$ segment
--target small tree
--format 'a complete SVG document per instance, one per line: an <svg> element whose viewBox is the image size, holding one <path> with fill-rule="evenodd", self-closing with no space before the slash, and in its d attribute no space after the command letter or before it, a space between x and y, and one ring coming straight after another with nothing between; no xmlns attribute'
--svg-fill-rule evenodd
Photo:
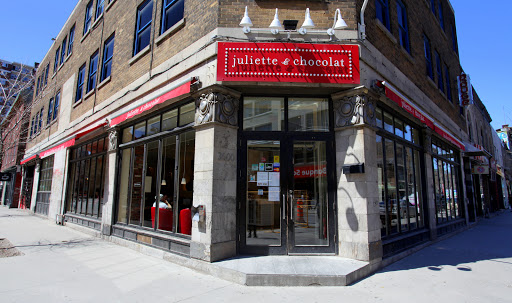
<svg viewBox="0 0 512 303"><path fill-rule="evenodd" d="M19 159L23 156L28 137L28 130L31 112L34 103L32 102L35 79L35 68L14 63L7 70L0 70L0 160L2 164L2 169L12 166L13 159L15 165L19 164Z"/></svg>

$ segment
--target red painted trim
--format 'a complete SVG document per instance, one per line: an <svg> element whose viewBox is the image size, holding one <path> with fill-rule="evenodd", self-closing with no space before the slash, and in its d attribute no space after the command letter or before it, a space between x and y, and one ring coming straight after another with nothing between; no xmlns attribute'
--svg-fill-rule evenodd
<svg viewBox="0 0 512 303"><path fill-rule="evenodd" d="M189 93L190 91L191 81L184 84L156 98L138 107L112 119L110 122L110 126L114 126L121 123L142 113L149 110L155 106L164 102L170 99Z"/></svg>
<svg viewBox="0 0 512 303"><path fill-rule="evenodd" d="M36 155L34 155L28 158L22 160L20 163L22 165L36 158L37 157L37 153Z"/></svg>
<svg viewBox="0 0 512 303"><path fill-rule="evenodd" d="M98 129L103 127L108 124L105 122L104 122L90 129L76 134L75 139L78 139Z"/></svg>
<svg viewBox="0 0 512 303"><path fill-rule="evenodd" d="M39 153L39 157L42 158L46 157L57 152L58 151L68 147L73 146L75 142L75 138L73 138L61 144L49 149Z"/></svg>

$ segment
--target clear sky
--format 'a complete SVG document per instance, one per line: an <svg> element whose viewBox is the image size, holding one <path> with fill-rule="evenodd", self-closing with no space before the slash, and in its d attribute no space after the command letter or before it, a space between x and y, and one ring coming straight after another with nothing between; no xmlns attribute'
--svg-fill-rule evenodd
<svg viewBox="0 0 512 303"><path fill-rule="evenodd" d="M512 124L512 99L507 93L509 71L512 71L512 60L510 54L512 47L512 26L510 22L510 12L512 12L512 0L493 0L489 1L473 0L450 0L456 15L460 60L466 73L470 75L472 83L486 106L493 120L492 125L495 129L504 124ZM78 0L47 0L43 1L30 0L26 1L2 1L2 13L0 19L0 58L30 64L41 61L53 42L51 38L57 35L75 6Z"/></svg>

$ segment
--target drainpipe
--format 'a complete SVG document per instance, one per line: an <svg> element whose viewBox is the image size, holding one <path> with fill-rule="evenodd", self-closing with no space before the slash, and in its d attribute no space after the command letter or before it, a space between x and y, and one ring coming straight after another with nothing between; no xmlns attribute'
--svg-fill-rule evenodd
<svg viewBox="0 0 512 303"><path fill-rule="evenodd" d="M366 39L365 26L364 18L364 14L366 7L368 3L368 0L364 0L364 2L361 9L360 17L361 23L358 24L359 39L364 40Z"/></svg>

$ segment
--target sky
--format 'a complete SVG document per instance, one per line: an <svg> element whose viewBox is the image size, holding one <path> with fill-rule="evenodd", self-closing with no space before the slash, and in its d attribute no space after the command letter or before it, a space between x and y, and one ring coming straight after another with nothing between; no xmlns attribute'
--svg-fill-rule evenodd
<svg viewBox="0 0 512 303"><path fill-rule="evenodd" d="M493 0L486 2L479 0L450 0L455 12L459 51L459 58L464 71L471 77L471 82L487 109L493 120L491 123L494 129L498 129L504 124L512 125L512 99L503 85L508 86L508 71L512 70L512 60L510 54L512 47L512 26L509 22L512 9L512 0ZM42 1L26 0L24 1L3 1L0 22L0 58L10 61L20 62L31 65L42 60L53 42L51 38L56 37L78 1L74 0L48 0ZM491 3L491 5L482 5L482 3Z"/></svg>

